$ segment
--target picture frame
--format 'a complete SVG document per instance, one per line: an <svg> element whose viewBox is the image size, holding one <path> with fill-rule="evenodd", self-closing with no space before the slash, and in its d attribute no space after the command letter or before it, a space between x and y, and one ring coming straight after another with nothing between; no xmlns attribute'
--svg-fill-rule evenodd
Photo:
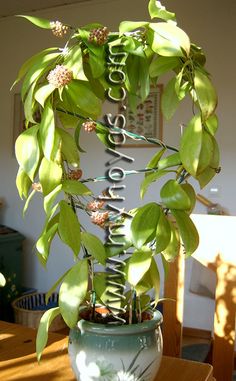
<svg viewBox="0 0 236 381"><path fill-rule="evenodd" d="M123 104L122 109L122 113L126 120L126 130L139 135L143 135L147 138L156 138L162 141L163 131L163 117L161 111L161 98L163 90L163 84L159 84L152 87L149 95L144 102L140 103L137 107L135 113L130 109L127 102ZM139 148L140 147L153 148L156 144L149 143L142 140L133 140L132 138L126 137L126 141L123 145L123 147Z"/></svg>

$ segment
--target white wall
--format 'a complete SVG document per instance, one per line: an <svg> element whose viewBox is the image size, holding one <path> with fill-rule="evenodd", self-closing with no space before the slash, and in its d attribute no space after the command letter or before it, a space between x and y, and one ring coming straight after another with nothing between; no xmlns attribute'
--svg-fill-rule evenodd
<svg viewBox="0 0 236 381"><path fill-rule="evenodd" d="M17 89L10 94L9 89L16 76L19 67L29 56L46 47L58 44L62 44L61 40L55 38L47 31L36 28L26 21L18 18L10 17L0 21L1 50L0 127L0 195L5 201L5 208L0 213L0 222L19 230L27 237L24 253L24 284L43 291L48 289L52 284L68 267L73 260L71 252L57 241L53 245L53 253L47 270L42 269L32 254L34 241L42 228L43 214L40 207L41 203L39 199L33 202L24 220L21 215L22 205L15 188L15 177L17 170L17 165L13 153L13 94ZM222 2L213 0L185 1L166 0L164 5L177 13L178 23L190 36L192 40L204 48L207 55L207 67L211 73L219 94L219 103L218 112L221 128L218 134L222 157L221 161L222 171L210 184L219 188L218 198L214 200L227 208L231 214L236 214L236 205L234 201L235 171L234 164L236 131L233 118L235 114L234 109L236 81L235 70L235 64L236 54L234 40L236 36L235 26L236 6L235 0L227 0L222 6ZM110 30L117 30L118 23L123 19L138 20L148 19L147 6L148 1L138 0L96 0L86 3L37 12L37 16L61 20L73 25L84 25L92 21L99 21L108 26ZM190 297L188 293L185 318L185 325L210 328L211 322L208 316L212 310L211 302L201 297ZM104 163L108 158L100 144L93 138L85 137L83 143L90 155L90 161L86 160L86 177L95 174L99 175L104 173ZM189 115L183 105L177 116L169 123L164 125L164 140L171 144L175 144L179 133L179 124L188 122ZM141 178L127 178L127 188L125 192L126 202L129 207L133 207L138 197L138 188ZM153 154L154 149L131 149L126 152L135 157L134 168L142 168ZM187 276L188 282L191 274L191 261L187 261ZM156 195L153 187L145 201ZM196 315L198 307L203 308L204 313ZM210 185L202 193L208 197ZM198 205L197 211L201 213L205 209Z"/></svg>

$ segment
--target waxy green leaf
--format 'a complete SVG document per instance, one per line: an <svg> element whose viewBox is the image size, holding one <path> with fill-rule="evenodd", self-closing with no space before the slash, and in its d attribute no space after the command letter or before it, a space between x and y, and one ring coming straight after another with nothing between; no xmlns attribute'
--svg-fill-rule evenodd
<svg viewBox="0 0 236 381"><path fill-rule="evenodd" d="M64 180L62 184L62 188L64 191L65 192L73 195L91 195L92 193L92 191L84 184L76 180Z"/></svg>
<svg viewBox="0 0 236 381"><path fill-rule="evenodd" d="M80 306L84 300L87 292L88 284L88 263L87 259L83 259L74 265L65 276L59 292L59 305L62 316L67 325L71 328L75 327L79 319L79 314Z"/></svg>
<svg viewBox="0 0 236 381"><path fill-rule="evenodd" d="M124 34L124 33L132 31L140 28L144 28L149 25L149 22L143 21L131 22L133 21L122 21L120 24L119 29L120 35Z"/></svg>
<svg viewBox="0 0 236 381"><path fill-rule="evenodd" d="M185 192L183 187L175 180L168 180L163 186L161 189L160 194L162 201L167 208L172 209L188 210L191 206L191 203L187 193Z"/></svg>
<svg viewBox="0 0 236 381"><path fill-rule="evenodd" d="M168 120L172 118L179 105L180 101L178 97L176 92L175 87L176 78L174 76L167 84L164 88L164 89L161 100L161 106L163 114L166 120Z"/></svg>
<svg viewBox="0 0 236 381"><path fill-rule="evenodd" d="M180 152L180 156L183 164L185 168L191 175L195 177L203 171L208 167L212 159L214 150L213 141L213 137L209 133L205 131L202 125L201 117L198 115L191 120L185 129L183 135L181 139Z"/></svg>
<svg viewBox="0 0 236 381"><path fill-rule="evenodd" d="M48 194L56 187L61 183L63 171L62 172L62 167L56 163L52 161L50 161L44 157L41 162L39 169L39 179L42 186L43 194L46 195Z"/></svg>
<svg viewBox="0 0 236 381"><path fill-rule="evenodd" d="M82 232L81 235L81 239L82 243L85 247L88 252L88 254L92 256L95 259L101 264L104 265L106 264L106 254L104 246L100 239L94 235L90 233L86 232Z"/></svg>
<svg viewBox="0 0 236 381"><path fill-rule="evenodd" d="M171 237L171 230L170 223L168 219L164 213L162 209L160 209L160 215L157 226L156 231L156 253L159 253L163 251L168 245L170 241Z"/></svg>
<svg viewBox="0 0 236 381"><path fill-rule="evenodd" d="M149 26L154 32L152 44L152 48L154 52L162 56L178 56L182 57L186 55L188 56L190 52L190 41L188 35L181 29L171 22L160 22L158 23L150 23Z"/></svg>
<svg viewBox="0 0 236 381"><path fill-rule="evenodd" d="M165 249L163 251L162 249L162 254L164 257L166 261L174 261L175 257L177 257L180 251L180 239L178 230L174 225L173 223L169 221L170 222L171 234L169 243Z"/></svg>
<svg viewBox="0 0 236 381"><path fill-rule="evenodd" d="M74 139L72 135L68 132L60 128L55 129L59 134L61 138L61 151L64 159L75 168L78 168L80 163L80 159L79 152Z"/></svg>
<svg viewBox="0 0 236 381"><path fill-rule="evenodd" d="M129 283L134 287L135 287L149 269L151 264L152 258L152 251L149 249L144 250L143 248L143 250L139 250L132 253L131 257L127 260L125 271L127 275L126 278Z"/></svg>
<svg viewBox="0 0 236 381"><path fill-rule="evenodd" d="M175 13L167 11L165 7L165 6L162 5L160 1L152 0L150 0L149 3L148 8L150 16L153 20L153 18L157 18L165 20L173 20L173 22L176 18L175 17Z"/></svg>
<svg viewBox="0 0 236 381"><path fill-rule="evenodd" d="M65 86L64 90L74 104L89 115L95 116L94 119L96 119L101 113L101 102L97 97L92 90L89 85L88 85L83 81L76 80L72 80L69 84Z"/></svg>
<svg viewBox="0 0 236 381"><path fill-rule="evenodd" d="M177 67L179 64L180 63L179 58L175 57L170 57L158 56L157 59L153 60L151 64L150 63L149 73L151 78L158 77L164 74Z"/></svg>
<svg viewBox="0 0 236 381"><path fill-rule="evenodd" d="M41 357L43 351L46 346L48 339L48 334L49 328L52 322L60 313L60 309L59 307L55 307L46 311L43 315L40 321L39 327L37 332L36 343L37 360L40 361Z"/></svg>
<svg viewBox="0 0 236 381"><path fill-rule="evenodd" d="M55 89L55 88L52 84L48 83L48 84L42 86L36 91L34 96L38 103L43 107L44 107L45 102L47 99Z"/></svg>
<svg viewBox="0 0 236 381"><path fill-rule="evenodd" d="M50 162L54 148L55 123L54 116L54 111L53 111L51 103L48 101L43 111L42 118L41 122L39 126L39 132L41 140L41 144L44 155Z"/></svg>
<svg viewBox="0 0 236 381"><path fill-rule="evenodd" d="M214 112L218 102L217 97L216 91L207 75L198 70L195 70L194 81L194 86L197 98L202 115L204 120L207 120Z"/></svg>
<svg viewBox="0 0 236 381"><path fill-rule="evenodd" d="M76 79L86 81L88 81L83 69L83 61L81 47L78 45L76 45L72 48L71 48L65 59L63 64L70 70L73 72L73 78Z"/></svg>
<svg viewBox="0 0 236 381"><path fill-rule="evenodd" d="M16 184L20 198L23 199L23 198L27 198L29 190L30 190L32 183L32 182L26 172L20 167L19 168L16 179Z"/></svg>
<svg viewBox="0 0 236 381"><path fill-rule="evenodd" d="M171 210L171 212L175 219L180 233L181 238L183 242L186 257L192 255L197 248L199 243L199 238L197 230L194 224L189 216L185 211L177 210Z"/></svg>
<svg viewBox="0 0 236 381"><path fill-rule="evenodd" d="M146 243L155 237L155 233L158 221L160 214L160 206L153 202L151 202L139 208L133 219L131 223L131 228L132 240L136 248L140 248Z"/></svg>
<svg viewBox="0 0 236 381"><path fill-rule="evenodd" d="M80 249L81 239L80 224L78 219L76 215L70 206L63 200L60 203L60 212L58 229L61 240L71 248L76 258L78 256Z"/></svg>
<svg viewBox="0 0 236 381"><path fill-rule="evenodd" d="M33 183L34 178L38 165L40 157L40 150L38 142L38 134L39 126L35 125L21 133L18 137L15 144L15 151L17 160L20 166L28 176Z"/></svg>
<svg viewBox="0 0 236 381"><path fill-rule="evenodd" d="M21 17L26 19L32 23L33 24L41 28L46 29L51 29L51 22L49 20L42 18L35 17L26 15L17 15L17 17Z"/></svg>
<svg viewBox="0 0 236 381"><path fill-rule="evenodd" d="M140 186L140 197L143 198L148 189L151 184L152 183L156 181L160 178L164 176L165 175L171 171L158 170L158 171L151 173L150 173L148 177L145 177Z"/></svg>

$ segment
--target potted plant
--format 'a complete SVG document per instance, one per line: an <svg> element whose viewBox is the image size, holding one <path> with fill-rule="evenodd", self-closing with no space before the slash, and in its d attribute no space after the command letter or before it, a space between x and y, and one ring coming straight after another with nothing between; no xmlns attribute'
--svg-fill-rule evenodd
<svg viewBox="0 0 236 381"><path fill-rule="evenodd" d="M196 199L194 189L189 181L192 177L203 188L219 170L219 151L215 136L218 124L216 114L217 96L205 66L205 56L201 48L191 42L185 32L177 26L175 14L169 11L158 1L149 0L150 21L137 22L122 21L117 32L111 32L104 26L96 23L77 27L28 16L23 16L37 26L51 30L56 37L70 35L63 48L47 48L29 59L20 69L16 82L22 80L21 95L24 106L26 127L16 141L16 157L20 166L16 181L20 197L26 199L24 213L34 195L41 195L45 214L45 224L36 245L38 259L46 267L53 238L57 235L74 253L75 263L49 290L47 297L59 286L59 306L47 311L42 317L37 336L37 351L39 360L47 341L48 326L59 313L71 329L69 351L72 357L72 365L78 378L82 380L153 380L160 361L156 361L157 354L161 355L160 313L154 309L159 301L159 271L155 260L155 256L161 256L164 268L177 256L183 244L186 258L195 251L198 245L198 233L190 217ZM169 76L161 101L162 112L167 121L172 117L182 100L190 96L190 110L194 115L186 124L177 147L173 147L155 138L148 138L132 133L125 128L125 117L122 112L128 103L130 108L135 111L138 104L147 98L151 87L163 82ZM123 199L118 195L127 172L119 166L119 161L132 159L120 149L126 138L141 139L156 145L156 153L143 170L133 172L145 172L139 192L143 198L150 184L167 177L160 191L160 196L151 202L128 211L115 202ZM80 164L80 155L85 155L79 144L80 133L82 129L97 136L111 155L110 165L105 176L98 174L98 178L85 179ZM114 183L100 195L92 193L88 183L105 179ZM83 226L83 215L88 215L92 222L104 230L103 238L85 230ZM101 122L101 106L108 100L119 105L119 112L114 115L107 114L106 119ZM125 349L125 355L117 354L114 349ZM119 333L124 335L125 343L120 344ZM148 291L153 289L155 296L152 300ZM108 358L109 352L114 361L113 365ZM147 349L148 341L152 345L149 353ZM105 356L100 353L102 348L106 348ZM140 355L145 363L137 365L140 361ZM142 343L134 349L133 343Z"/></svg>

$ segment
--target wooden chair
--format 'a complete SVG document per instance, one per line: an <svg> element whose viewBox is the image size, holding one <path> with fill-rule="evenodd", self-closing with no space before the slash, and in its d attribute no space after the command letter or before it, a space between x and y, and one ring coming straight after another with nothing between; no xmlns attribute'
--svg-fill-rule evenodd
<svg viewBox="0 0 236 381"><path fill-rule="evenodd" d="M236 302L236 255L235 251L236 245L236 217L228 216L198 215L192 215L192 218L199 232L200 240L200 245L193 257L206 267L213 269L216 273L217 282L215 295L214 332L212 343L212 361L214 376L217 381L232 381L232 377L234 365L235 322ZM163 302L163 308L164 319L163 326L164 354L169 356L180 357L182 344L184 293L184 268L185 260L182 252L177 261L171 263L169 274L165 282L165 287L164 296L170 298L174 298L177 302Z"/></svg>

